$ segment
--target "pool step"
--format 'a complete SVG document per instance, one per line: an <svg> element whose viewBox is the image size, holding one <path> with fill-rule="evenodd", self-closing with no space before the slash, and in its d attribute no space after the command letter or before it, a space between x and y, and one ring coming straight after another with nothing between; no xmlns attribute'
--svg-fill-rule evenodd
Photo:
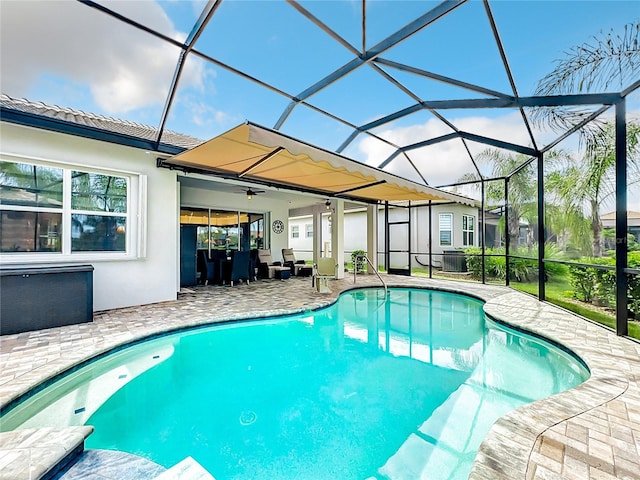
<svg viewBox="0 0 640 480"><path fill-rule="evenodd" d="M208 472L195 460L191 457L186 457L185 459L159 475L155 480L215 480L215 478Z"/></svg>
<svg viewBox="0 0 640 480"><path fill-rule="evenodd" d="M93 427L82 426L74 427L54 427L22 429L0 433L0 480L17 479L30 479L34 480L59 478L58 474L75 462L84 450L84 441L93 431Z"/></svg>
<svg viewBox="0 0 640 480"><path fill-rule="evenodd" d="M147 480L155 480L161 473L165 472L166 468L138 455L120 451L96 449L88 449L83 452L72 465L67 468L57 476L53 477L52 480L80 480L88 478L99 478L103 480L120 480L124 479Z"/></svg>

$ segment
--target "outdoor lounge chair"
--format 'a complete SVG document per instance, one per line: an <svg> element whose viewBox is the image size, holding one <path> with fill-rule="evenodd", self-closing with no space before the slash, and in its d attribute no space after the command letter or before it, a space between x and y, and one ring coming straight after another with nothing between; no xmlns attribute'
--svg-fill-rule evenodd
<svg viewBox="0 0 640 480"><path fill-rule="evenodd" d="M337 262L332 257L323 257L318 259L318 262L314 265L313 284L319 293L330 293L331 291L329 287L328 280L337 278L336 277Z"/></svg>
<svg viewBox="0 0 640 480"><path fill-rule="evenodd" d="M284 267L281 262L272 260L270 249L258 249L258 277L271 279L280 277L283 270L290 271L289 267Z"/></svg>
<svg viewBox="0 0 640 480"><path fill-rule="evenodd" d="M311 265L307 265L304 260L296 260L294 252L292 248L282 249L283 260L284 266L288 266L291 270L291 274L295 276L309 276L312 274L313 266Z"/></svg>

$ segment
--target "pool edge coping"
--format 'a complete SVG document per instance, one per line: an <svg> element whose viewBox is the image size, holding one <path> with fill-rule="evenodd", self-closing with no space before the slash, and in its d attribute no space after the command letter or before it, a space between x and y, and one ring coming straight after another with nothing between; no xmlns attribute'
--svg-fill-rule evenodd
<svg viewBox="0 0 640 480"><path fill-rule="evenodd" d="M563 346L584 360L592 375L583 383L567 391L523 406L500 418L492 427L483 440L477 452L469 479L474 480L528 478L536 446L543 435L555 426L570 419L587 413L625 394L629 387L629 377L621 368L613 369L604 352L600 352L584 338L575 339L561 335L534 321L539 321L541 313L559 316L562 320L572 323L589 321L552 304L538 301L535 297L504 286L474 284L456 281L427 279L426 284L416 284L414 280L420 281L421 277L411 277L414 281L395 278L388 286L403 288L425 288L463 294L483 301L485 313L510 326L530 331ZM63 372L97 356L155 336L166 335L182 329L204 327L222 322L213 320L186 321L180 328L169 326L139 337L123 339L115 345L107 345L86 355L71 365L67 361L65 366L58 368L39 378L38 384L46 383ZM304 312L326 307L336 302L340 294L353 289L373 287L377 285L347 285L314 308L283 309L280 313L261 315L242 313L226 319L222 324L252 318L263 318ZM520 317L524 311L530 314L525 318L515 318L503 312L512 304L507 300L514 295L534 309L517 310ZM627 338L616 336L612 331L594 324L600 335L615 343L635 342ZM13 398L19 398L30 389L25 387L22 394L13 393ZM3 410L13 401L2 403Z"/></svg>

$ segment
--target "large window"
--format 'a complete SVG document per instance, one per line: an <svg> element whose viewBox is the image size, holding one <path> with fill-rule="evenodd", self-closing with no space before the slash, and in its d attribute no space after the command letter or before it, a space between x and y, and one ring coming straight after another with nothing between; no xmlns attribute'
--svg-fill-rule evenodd
<svg viewBox="0 0 640 480"><path fill-rule="evenodd" d="M453 242L452 241L453 233L452 235L453 217L453 213L440 213L439 216L439 238L440 246L452 246Z"/></svg>
<svg viewBox="0 0 640 480"><path fill-rule="evenodd" d="M463 246L468 247L474 246L475 217L468 215L462 215L462 230Z"/></svg>
<svg viewBox="0 0 640 480"><path fill-rule="evenodd" d="M5 253L43 253L72 254L104 252L132 253L134 244L130 240L132 226L131 217L131 180L134 176L115 173L90 171L46 165L0 160L0 252Z"/></svg>

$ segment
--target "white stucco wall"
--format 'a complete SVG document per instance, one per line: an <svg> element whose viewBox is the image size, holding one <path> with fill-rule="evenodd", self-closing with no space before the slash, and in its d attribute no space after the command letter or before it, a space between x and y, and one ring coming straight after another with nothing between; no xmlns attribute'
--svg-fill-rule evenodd
<svg viewBox="0 0 640 480"><path fill-rule="evenodd" d="M446 250L466 248L462 244L462 215L473 215L475 220L474 246L479 246L478 215L478 208L460 204L432 205L432 252L437 255ZM345 261L350 261L350 253L355 250L367 250L367 216L366 209L345 212L344 241ZM423 254L421 260L426 264L429 248L429 227L428 206L411 210L411 250L417 254ZM295 250L297 257L306 259L307 251L312 251L312 239L304 237L305 225L312 223L312 216L301 216L289 219L291 225L299 225L300 237L296 239L289 236L289 246ZM441 247L439 243L439 213L453 213L453 219L452 246ZM397 225L392 232L392 249L403 249L407 248L406 236L399 234L406 231L405 226ZM384 210L380 208L378 214L378 229L379 249L384 249L385 239ZM389 216L390 222L407 220L408 211L400 209L390 209ZM330 241L330 234L328 220L326 215L323 219L323 240ZM417 264L412 257L412 263ZM381 254L380 261L384 258Z"/></svg>
<svg viewBox="0 0 640 480"><path fill-rule="evenodd" d="M16 162L18 155L26 162L39 160L58 163L62 166L73 165L90 169L102 169L146 176L147 185L146 212L146 256L118 260L94 259L87 255L82 258L72 255L52 259L52 254L47 254L47 263L76 263L93 265L94 311L166 301L176 299L176 289L178 245L178 209L176 173L167 169L157 168L155 156L142 150L89 139L10 124L2 123L0 131L0 150L3 155L14 155L10 159ZM26 263L24 256L4 254L1 258L3 265L33 263L41 263L37 254L30 254Z"/></svg>

